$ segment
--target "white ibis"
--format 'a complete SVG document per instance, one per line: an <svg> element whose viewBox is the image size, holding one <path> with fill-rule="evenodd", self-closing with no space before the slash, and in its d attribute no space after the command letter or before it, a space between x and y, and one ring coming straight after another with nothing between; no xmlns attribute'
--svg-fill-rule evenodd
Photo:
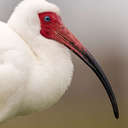
<svg viewBox="0 0 128 128"><path fill-rule="evenodd" d="M0 21L0 122L6 121L6 120L16 116L28 114L33 112L42 110L46 109L57 102L62 96L68 88L70 84L72 78L73 72L73 66L70 54L69 49L75 53L79 57L91 68L98 77L102 83L110 99L116 119L119 115L118 108L116 100L110 84L107 78L100 67L92 56L88 51L64 25L62 22L60 15L60 12L57 6L44 0L24 0L18 5L13 13L10 18L7 24Z"/></svg>

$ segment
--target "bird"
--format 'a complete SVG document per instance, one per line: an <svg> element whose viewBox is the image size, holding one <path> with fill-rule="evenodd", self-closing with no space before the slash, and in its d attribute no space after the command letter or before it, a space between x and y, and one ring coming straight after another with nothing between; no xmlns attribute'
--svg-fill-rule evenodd
<svg viewBox="0 0 128 128"><path fill-rule="evenodd" d="M119 117L119 112L117 102L113 91L110 83L102 69L95 59L91 54L84 46L68 29L63 23L60 10L58 6L45 0L22 0L17 6L14 10L7 23L0 21L0 123L1 123L18 116L22 116L43 110L47 109L59 101L64 94L67 90L71 83L73 75L74 69L71 56L71 51L81 59L84 63L88 65L100 80L107 93L113 108L116 119L120 118Z"/></svg>

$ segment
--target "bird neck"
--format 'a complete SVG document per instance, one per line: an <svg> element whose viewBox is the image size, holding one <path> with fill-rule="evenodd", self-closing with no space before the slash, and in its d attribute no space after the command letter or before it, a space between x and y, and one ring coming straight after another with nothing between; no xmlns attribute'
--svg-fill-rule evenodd
<svg viewBox="0 0 128 128"><path fill-rule="evenodd" d="M68 49L66 47L59 43L53 40L50 40L44 37L38 33L34 34L36 33L29 33L26 31L24 31L23 27L17 27L17 25L12 22L9 21L8 24L9 27L22 39L32 52L33 54L36 58L40 58L40 60L44 60L45 59L50 58L51 62L52 61L59 59L59 60L64 59L71 59L70 53Z"/></svg>
<svg viewBox="0 0 128 128"><path fill-rule="evenodd" d="M32 24L26 17L22 18L20 14L19 16L19 11L16 9L11 16L8 22L8 26L22 38L26 44L28 46L35 56L39 56L37 57L42 58L48 57L52 59L53 58L61 59L61 58L66 57L70 59L70 55L69 51L66 47L59 43L53 40L51 40L47 39L40 34L40 22L39 20L35 20L34 24ZM57 58L59 57L60 55L60 58ZM36 18L35 19L39 19L37 18Z"/></svg>

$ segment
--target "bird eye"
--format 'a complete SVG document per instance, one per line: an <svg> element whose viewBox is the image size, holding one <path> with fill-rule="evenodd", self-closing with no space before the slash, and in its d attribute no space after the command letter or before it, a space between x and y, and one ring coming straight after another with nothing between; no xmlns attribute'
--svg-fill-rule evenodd
<svg viewBox="0 0 128 128"><path fill-rule="evenodd" d="M49 16L45 16L44 19L44 21L49 22L51 20Z"/></svg>

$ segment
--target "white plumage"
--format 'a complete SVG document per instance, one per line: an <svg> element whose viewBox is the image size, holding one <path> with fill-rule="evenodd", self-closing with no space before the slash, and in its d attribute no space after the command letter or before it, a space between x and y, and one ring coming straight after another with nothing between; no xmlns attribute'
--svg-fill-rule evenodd
<svg viewBox="0 0 128 128"><path fill-rule="evenodd" d="M13 117L19 115L30 113L34 111L37 111L45 109L57 102L64 93L70 84L72 76L73 71L73 67L69 51L67 48L60 44L55 41L44 38L40 34L40 28L39 19L37 14L40 12L51 11L55 12L59 15L59 9L54 5L43 0L25 0L19 4L19 6L15 10L9 20L7 24L0 22L0 122Z"/></svg>
<svg viewBox="0 0 128 128"><path fill-rule="evenodd" d="M59 8L55 5L48 2L44 0L23 0L17 7L11 16L7 24L0 22L0 122L2 122L13 117L17 116L31 113L37 111L43 110L49 107L54 104L60 99L67 89L71 82L72 77L73 73L73 66L68 48L70 49L88 65L95 73L98 77L102 83L110 99L113 109L116 118L119 118L119 113L117 103L113 92L110 84L106 76L101 68L93 57L89 52L71 32L64 26L60 17L60 13Z"/></svg>

